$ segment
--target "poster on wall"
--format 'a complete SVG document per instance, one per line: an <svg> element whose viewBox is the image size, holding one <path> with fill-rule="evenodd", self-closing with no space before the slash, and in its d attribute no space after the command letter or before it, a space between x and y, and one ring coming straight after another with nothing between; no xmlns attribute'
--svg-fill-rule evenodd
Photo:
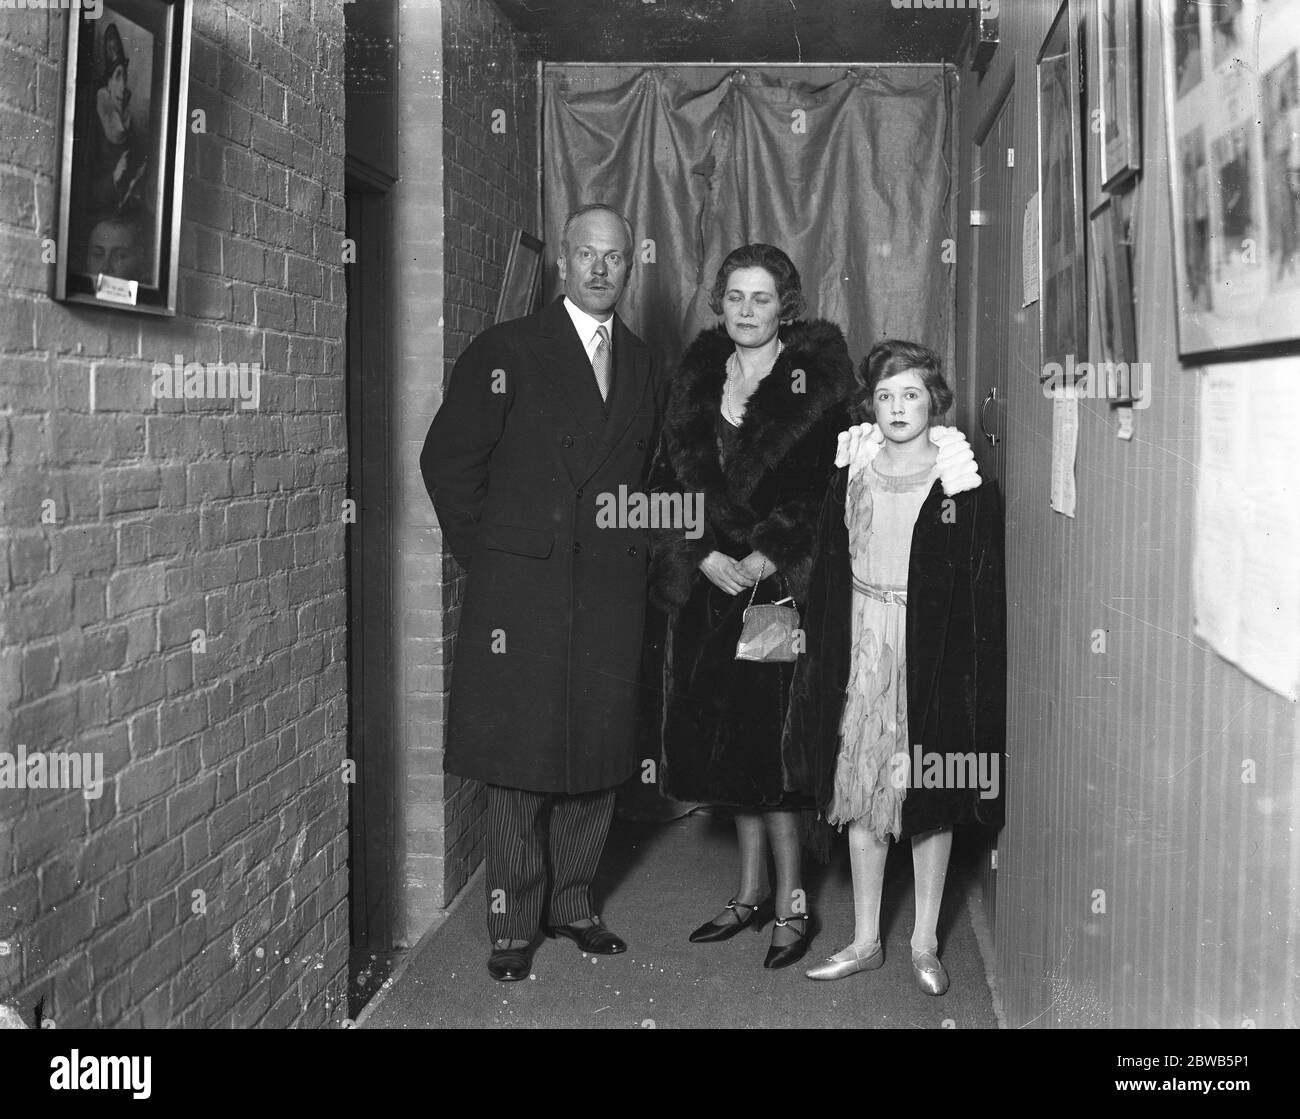
<svg viewBox="0 0 1300 1119"><path fill-rule="evenodd" d="M1194 558L1195 630L1214 650L1263 685L1293 701L1300 697L1300 565L1300 458L1294 452L1295 433L1300 427L1300 398L1294 388L1300 381L1300 357L1274 361L1210 366L1201 374L1199 455Z"/></svg>
<svg viewBox="0 0 1300 1119"><path fill-rule="evenodd" d="M1225 0L1211 5L1194 0L1165 0L1162 5L1179 347L1180 355L1187 360L1272 355L1300 347L1300 58L1300 0Z"/></svg>
<svg viewBox="0 0 1300 1119"><path fill-rule="evenodd" d="M63 150L58 202L59 232L53 284L54 299L174 315L185 141L191 6L187 0L104 0L97 13L85 8L69 8L63 120Z"/></svg>

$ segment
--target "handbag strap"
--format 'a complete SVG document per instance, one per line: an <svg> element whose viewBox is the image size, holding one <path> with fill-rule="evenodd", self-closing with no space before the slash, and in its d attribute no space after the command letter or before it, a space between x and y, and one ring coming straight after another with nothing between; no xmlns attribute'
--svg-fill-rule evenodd
<svg viewBox="0 0 1300 1119"><path fill-rule="evenodd" d="M760 574L752 588L748 608L753 606L758 586L762 581L764 577L763 572L765 571L766 561L764 560L760 568Z"/></svg>
<svg viewBox="0 0 1300 1119"><path fill-rule="evenodd" d="M747 607L752 607L756 596L757 588L764 578L764 573L766 566L766 560L764 560L760 567L760 574L751 591L751 595ZM783 589L788 592L789 589L783 574L777 573L781 581Z"/></svg>

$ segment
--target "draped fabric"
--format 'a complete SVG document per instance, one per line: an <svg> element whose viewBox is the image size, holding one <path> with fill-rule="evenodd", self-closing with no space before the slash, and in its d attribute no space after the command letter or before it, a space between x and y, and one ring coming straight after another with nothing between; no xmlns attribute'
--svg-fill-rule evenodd
<svg viewBox="0 0 1300 1119"><path fill-rule="evenodd" d="M548 299L559 289L554 262L566 213L587 201L604 201L626 212L634 227L637 261L619 314L671 367L698 331L717 322L706 303L717 268L731 248L761 240L784 248L801 272L810 318L826 317L843 327L855 365L882 336L920 340L951 360L955 238L951 171L955 75L938 67L799 68L669 67L549 65L544 70L543 187Z"/></svg>

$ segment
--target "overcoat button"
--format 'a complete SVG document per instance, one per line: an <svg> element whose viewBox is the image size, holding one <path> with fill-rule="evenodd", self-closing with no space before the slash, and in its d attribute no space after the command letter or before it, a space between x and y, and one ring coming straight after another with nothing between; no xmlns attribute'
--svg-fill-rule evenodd
<svg viewBox="0 0 1300 1119"><path fill-rule="evenodd" d="M631 557L637 556L638 552L636 546L628 546L627 551L627 555Z"/></svg>
<svg viewBox="0 0 1300 1119"><path fill-rule="evenodd" d="M575 542L572 549L575 554L580 553L581 551L581 542Z"/></svg>
<svg viewBox="0 0 1300 1119"><path fill-rule="evenodd" d="M638 439L635 444L635 448L639 450L644 450L646 447L646 440L642 439Z"/></svg>
<svg viewBox="0 0 1300 1119"><path fill-rule="evenodd" d="M581 498L583 496L584 492L583 488L578 488L575 495L577 498Z"/></svg>
<svg viewBox="0 0 1300 1119"><path fill-rule="evenodd" d="M574 438L570 435L565 435L562 440L562 446L565 448L571 448L574 444Z"/></svg>

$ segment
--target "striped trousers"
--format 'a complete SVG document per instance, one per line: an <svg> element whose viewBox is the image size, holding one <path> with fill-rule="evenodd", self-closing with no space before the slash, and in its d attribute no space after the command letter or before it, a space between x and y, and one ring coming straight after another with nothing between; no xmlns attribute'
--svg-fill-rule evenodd
<svg viewBox="0 0 1300 1119"><path fill-rule="evenodd" d="M585 920L597 914L589 893L613 816L615 788L580 794L542 793L488 784L486 813L487 833L486 880L490 939L533 939L541 926L544 913L546 925L563 925Z"/></svg>

